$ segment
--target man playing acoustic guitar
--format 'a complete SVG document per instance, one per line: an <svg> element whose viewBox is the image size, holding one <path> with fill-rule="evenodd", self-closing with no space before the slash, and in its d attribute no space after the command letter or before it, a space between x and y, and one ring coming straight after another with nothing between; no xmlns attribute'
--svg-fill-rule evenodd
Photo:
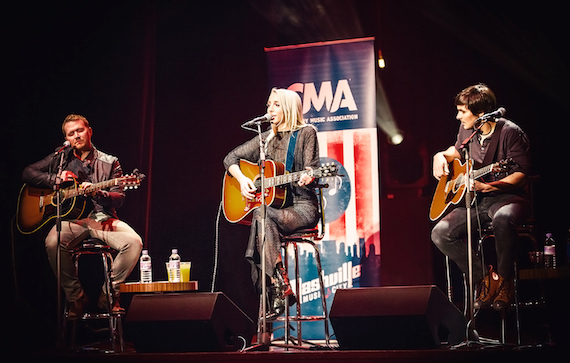
<svg viewBox="0 0 570 363"><path fill-rule="evenodd" d="M483 267L480 259L473 254L473 281L477 282L481 281L474 306L475 310L490 305L497 310L502 310L509 306L514 294L513 281L517 241L517 227L530 217L530 206L524 189L530 170L529 142L525 134L518 125L506 119L491 117L480 129L479 133L471 139L467 146L470 156L474 163L473 170L503 160L512 160L511 166L503 172L490 173L483 179L475 180L471 184L476 196L471 207L472 226L475 228L491 224L495 235L497 260L496 273L492 268L488 271ZM453 172L449 166L456 158L465 161L460 147L473 133L483 115L491 113L497 108L495 94L485 84L476 84L463 90L456 96L457 120L461 122L455 145L435 154L433 158L433 176L441 182ZM435 245L446 255L457 264L464 273L468 272L468 250L464 239L467 234L467 210L464 200L439 220L432 230L431 237Z"/></svg>
<svg viewBox="0 0 570 363"><path fill-rule="evenodd" d="M142 247L141 237L126 223L118 219L115 208L120 207L126 197L120 181L124 180L121 166L117 158L102 152L94 147L91 140L93 132L86 118L80 115L70 114L63 120L62 131L69 149L62 148L56 154L52 153L43 159L24 168L22 180L33 187L52 189L56 181L59 162L63 152L63 161L61 177L62 182L72 181L78 184L78 189L87 190L97 184L104 184L108 181L115 181L108 190L95 190L86 194L83 201L79 202L82 206L80 213L72 218L72 214L62 221L59 247L61 251L61 284L69 305L68 318L82 317L84 307L88 299L77 277L70 250L87 237L96 237L118 252L112 266L111 275L114 287L126 279L138 261ZM49 232L45 240L46 250L52 269L57 273L57 259L58 237L55 225ZM118 288L114 290L113 313L122 311L118 299ZM97 305L101 307L108 306L106 290L102 292ZM47 209L52 206L44 201L41 209Z"/></svg>

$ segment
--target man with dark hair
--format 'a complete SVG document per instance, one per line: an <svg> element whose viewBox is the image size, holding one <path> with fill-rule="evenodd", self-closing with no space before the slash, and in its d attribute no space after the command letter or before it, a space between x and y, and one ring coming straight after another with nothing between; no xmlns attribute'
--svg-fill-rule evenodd
<svg viewBox="0 0 570 363"><path fill-rule="evenodd" d="M516 257L517 229L530 215L530 206L524 189L530 169L529 142L526 135L518 125L503 118L493 118L482 125L478 133L468 144L469 158L473 160L476 169L501 160L512 159L512 165L504 172L487 174L484 179L474 180L471 185L476 194L475 202L471 207L472 224L476 229L479 220L482 225L491 224L495 235L497 260L496 273L492 268L488 271L484 269L479 258L473 254L473 281L477 282L481 281L474 306L477 310L482 307L492 305L497 311L508 307L513 297L514 260ZM490 88L483 84L476 84L465 89L456 96L457 119L461 122L455 144L446 149L435 154L433 158L433 175L437 180L450 174L449 165L455 158L465 162L465 155L461 152L463 142L470 137L479 125L480 117L495 110L496 106L496 98ZM464 273L468 273L468 248L464 239L467 234L467 209L464 203L460 203L436 223L432 231L431 236L433 242L441 251L457 264Z"/></svg>

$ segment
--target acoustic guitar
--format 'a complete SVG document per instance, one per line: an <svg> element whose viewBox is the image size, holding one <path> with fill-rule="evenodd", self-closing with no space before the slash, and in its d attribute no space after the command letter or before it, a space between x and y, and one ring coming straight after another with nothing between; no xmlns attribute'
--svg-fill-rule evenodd
<svg viewBox="0 0 570 363"><path fill-rule="evenodd" d="M259 174L259 166L246 160L240 160L240 168L243 173L252 180L258 189L254 199L250 200L243 198L239 182L226 171L223 179L222 194L222 203L224 215L229 222L250 225L252 216L251 212L263 204L261 189L261 178ZM265 190L264 195L266 205L276 208L281 208L285 206L286 200L286 188L280 186L297 181L304 175L309 175L314 178L325 178L334 176L338 173L336 165L329 163L315 169L289 173L286 173L284 164L276 161L268 160L266 162L264 174L264 184Z"/></svg>
<svg viewBox="0 0 570 363"><path fill-rule="evenodd" d="M430 220L435 221L441 217L451 205L455 205L462 201L465 195L466 177L467 162L462 162L458 159L454 159L449 165L449 174L441 177L436 188L432 201L429 214ZM472 171L472 181L493 172L498 172L507 170L509 165L513 163L512 159L507 159L496 162L476 170L472 170L472 162L469 164Z"/></svg>
<svg viewBox="0 0 570 363"><path fill-rule="evenodd" d="M31 234L36 232L49 223L55 220L57 216L57 193L60 195L61 207L61 218L67 220L78 219L84 217L89 212L87 209L87 200L83 197L89 194L113 186L121 186L126 189L136 189L145 176L135 169L132 174L93 184L83 190L76 181L72 186L61 189L57 192L50 189L45 189L33 187L26 184L22 186L18 199L18 204L16 218L16 224L19 231L24 234Z"/></svg>

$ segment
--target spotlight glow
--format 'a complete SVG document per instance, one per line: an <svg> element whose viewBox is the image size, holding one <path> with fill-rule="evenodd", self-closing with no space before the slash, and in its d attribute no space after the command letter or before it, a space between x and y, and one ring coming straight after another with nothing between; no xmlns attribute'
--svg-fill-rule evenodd
<svg viewBox="0 0 570 363"><path fill-rule="evenodd" d="M399 133L392 135L390 138L390 143L394 145L397 145L403 142L404 137L403 136L401 133Z"/></svg>

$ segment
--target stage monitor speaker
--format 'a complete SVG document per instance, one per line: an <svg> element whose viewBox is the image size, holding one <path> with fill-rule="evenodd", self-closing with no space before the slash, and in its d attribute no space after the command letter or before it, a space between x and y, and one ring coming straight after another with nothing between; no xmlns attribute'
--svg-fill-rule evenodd
<svg viewBox="0 0 570 363"><path fill-rule="evenodd" d="M383 287L340 289L336 291L329 315L340 349L429 349L441 346L442 336L449 344L454 345L460 343L464 340L466 327L466 320L462 313L452 304L436 286L429 285L425 286L405 286Z"/></svg>
<svg viewBox="0 0 570 363"><path fill-rule="evenodd" d="M234 351L239 349L249 342L255 333L255 323L227 297L221 292L215 293L202 293L142 294L134 295L126 316L126 331L137 352L186 352L209 351Z"/></svg>

